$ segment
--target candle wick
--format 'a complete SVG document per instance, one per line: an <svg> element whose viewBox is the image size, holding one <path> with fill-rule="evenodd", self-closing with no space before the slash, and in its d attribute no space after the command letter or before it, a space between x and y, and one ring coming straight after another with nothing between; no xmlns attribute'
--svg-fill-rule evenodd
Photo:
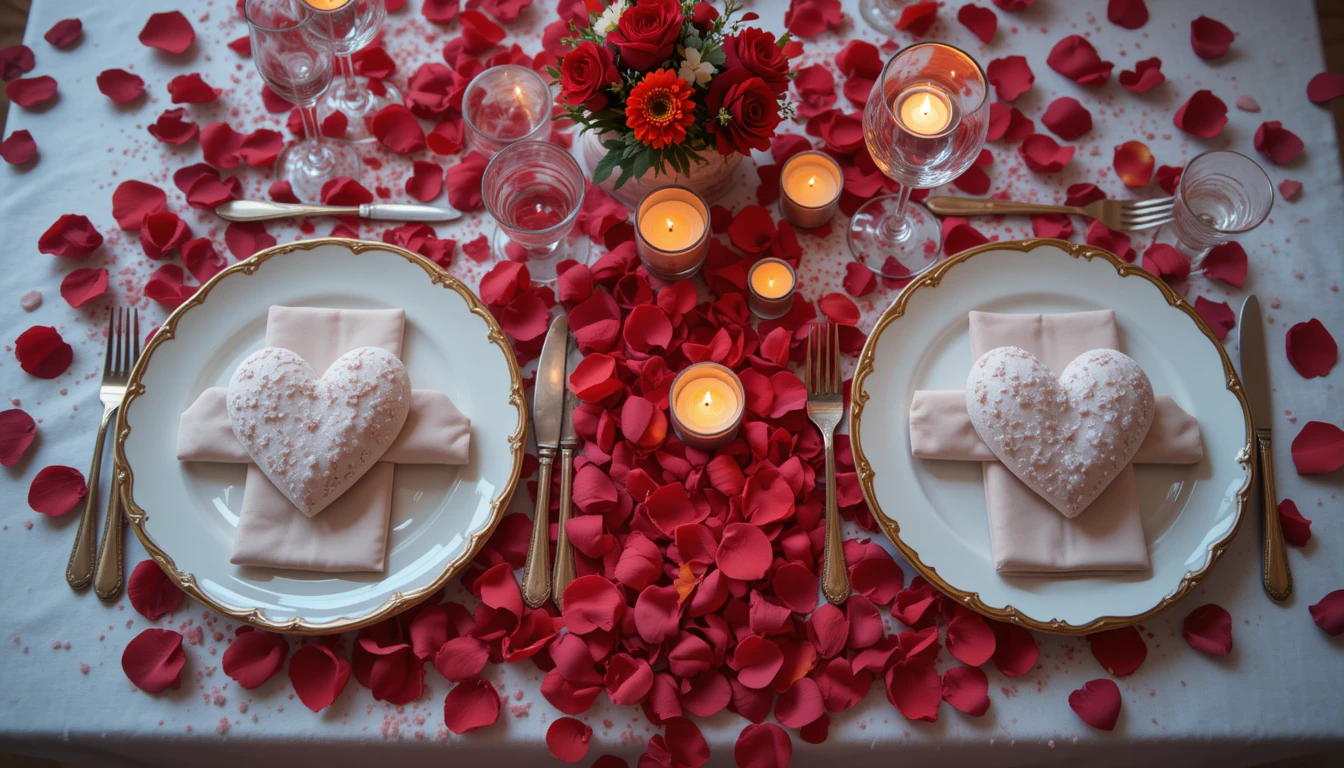
<svg viewBox="0 0 1344 768"><path fill-rule="evenodd" d="M931 106L930 96L926 93L920 107L921 116L927 116L930 114Z"/></svg>
<svg viewBox="0 0 1344 768"><path fill-rule="evenodd" d="M674 231L674 227L672 219L668 218L666 220L668 232Z"/></svg>
<svg viewBox="0 0 1344 768"><path fill-rule="evenodd" d="M817 177L813 176L809 178L808 184L811 188L811 186L815 186L816 178Z"/></svg>
<svg viewBox="0 0 1344 768"><path fill-rule="evenodd" d="M704 400L703 404L705 408L711 407L713 403L712 398L712 394L707 391Z"/></svg>

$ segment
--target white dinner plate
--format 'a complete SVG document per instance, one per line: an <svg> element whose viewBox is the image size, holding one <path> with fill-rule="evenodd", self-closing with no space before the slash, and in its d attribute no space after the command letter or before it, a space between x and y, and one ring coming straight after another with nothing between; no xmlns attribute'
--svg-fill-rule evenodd
<svg viewBox="0 0 1344 768"><path fill-rule="evenodd" d="M134 530L156 561L187 593L220 612L271 630L306 633L338 632L370 624L406 608L436 592L470 560L493 531L516 487L521 469L527 418L518 366L502 330L483 304L465 285L414 253L385 244L326 238L272 247L218 274L168 317L137 362L118 421L115 462L125 480L124 499ZM180 462L174 457L180 413L207 388L226 385L240 361L263 345L268 309L274 305L343 308L402 308L407 313L402 357L415 388L443 390L472 422L469 464L459 467L404 466L396 469L386 572L333 574L237 566L229 563L241 502L246 466Z"/></svg>
<svg viewBox="0 0 1344 768"><path fill-rule="evenodd" d="M850 429L860 482L867 501L890 539L926 580L983 615L1047 632L1079 634L1135 623L1155 614L1185 595L1211 570L1238 529L1253 479L1251 420L1238 376L1221 344L1188 303L1155 276L1100 249L1056 240L991 243L954 256L913 281L879 319L864 348L854 379ZM918 460L911 456L907 414L915 390L964 389L971 361L968 312L1056 313L1114 309L1124 351L1144 368L1157 393L1168 395L1199 420L1205 452L1201 463L1189 466L1135 466L1142 519L1152 570L1122 575L1044 576L1000 575L993 565L981 467L977 463Z"/></svg>

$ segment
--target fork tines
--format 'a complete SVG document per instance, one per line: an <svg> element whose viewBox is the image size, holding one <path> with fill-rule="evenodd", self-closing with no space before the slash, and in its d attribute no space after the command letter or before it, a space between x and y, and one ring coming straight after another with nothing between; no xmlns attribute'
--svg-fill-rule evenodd
<svg viewBox="0 0 1344 768"><path fill-rule="evenodd" d="M840 395L841 367L839 361L839 350L838 325L831 323L814 323L809 327L805 359L804 363L805 385L809 395Z"/></svg>
<svg viewBox="0 0 1344 768"><path fill-rule="evenodd" d="M105 358L104 379L115 378L124 381L129 375L140 354L140 335L138 317L138 309L118 308L110 312L107 346Z"/></svg>
<svg viewBox="0 0 1344 768"><path fill-rule="evenodd" d="M1174 198L1169 197L1137 201L1123 201L1121 208L1121 222L1126 230L1142 230L1163 224L1171 219L1174 208Z"/></svg>

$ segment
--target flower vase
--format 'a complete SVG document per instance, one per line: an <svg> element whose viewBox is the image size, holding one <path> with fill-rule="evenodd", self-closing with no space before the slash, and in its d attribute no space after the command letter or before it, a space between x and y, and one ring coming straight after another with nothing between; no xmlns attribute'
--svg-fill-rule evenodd
<svg viewBox="0 0 1344 768"><path fill-rule="evenodd" d="M631 177L618 189L613 190L614 183L620 172L616 170L599 186L611 196L633 209L648 192L674 184L684 186L698 193L709 203L714 203L732 188L736 180L736 173L743 156L737 153L722 156L711 148L701 154L708 162L697 164L692 162L690 175L683 175L675 171L656 174L652 168L639 177ZM597 165L609 151L602 145L602 137L591 131L583 133L580 138L582 159L590 178Z"/></svg>

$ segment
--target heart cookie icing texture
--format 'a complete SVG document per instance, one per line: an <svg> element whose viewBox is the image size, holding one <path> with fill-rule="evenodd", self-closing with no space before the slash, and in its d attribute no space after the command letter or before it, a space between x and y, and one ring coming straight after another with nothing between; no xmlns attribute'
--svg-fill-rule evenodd
<svg viewBox="0 0 1344 768"><path fill-rule="evenodd" d="M396 355L377 347L356 348L338 358L320 378L302 357L285 348L265 348L244 359L229 382L226 401L233 432L258 467L293 504L310 518L329 505L373 467L400 433L410 408L411 388L405 367Z"/></svg>
<svg viewBox="0 0 1344 768"><path fill-rule="evenodd" d="M1113 349L1093 349L1072 360L1059 377L1029 352L1017 347L1000 347L988 351L973 364L966 386L967 409L976 432L1012 473L1069 519L1084 511L1131 461L1147 434L1155 412L1154 395L1146 374L1134 360Z"/></svg>

